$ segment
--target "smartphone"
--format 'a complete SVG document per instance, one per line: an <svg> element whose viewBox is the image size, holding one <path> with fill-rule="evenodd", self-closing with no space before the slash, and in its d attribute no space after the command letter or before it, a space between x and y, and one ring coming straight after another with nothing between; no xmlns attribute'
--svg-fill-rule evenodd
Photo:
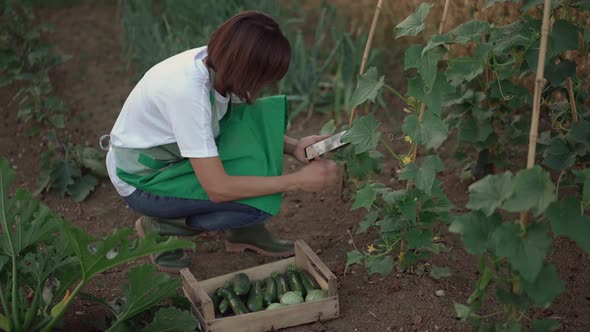
<svg viewBox="0 0 590 332"><path fill-rule="evenodd" d="M306 159L311 160L318 156L330 151L333 151L347 144L342 142L341 138L347 131L342 131L321 141L307 147L305 149Z"/></svg>

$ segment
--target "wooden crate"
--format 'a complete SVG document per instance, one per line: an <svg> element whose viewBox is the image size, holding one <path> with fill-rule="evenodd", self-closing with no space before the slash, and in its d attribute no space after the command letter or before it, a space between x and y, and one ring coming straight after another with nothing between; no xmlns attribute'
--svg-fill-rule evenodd
<svg viewBox="0 0 590 332"><path fill-rule="evenodd" d="M202 281L198 281L188 269L183 269L181 273L184 293L191 303L193 311L200 321L203 332L229 332L240 331L257 332L268 331L320 321L325 321L339 317L339 304L336 277L303 240L295 241L295 256L290 258L220 276ZM318 301L293 305L269 311L264 311L220 318L216 318L211 297L216 290L224 285L226 281L233 279L236 273L245 273L252 280L261 280L269 276L273 272L286 272L289 264L294 264L310 273L320 287L328 292L328 297Z"/></svg>

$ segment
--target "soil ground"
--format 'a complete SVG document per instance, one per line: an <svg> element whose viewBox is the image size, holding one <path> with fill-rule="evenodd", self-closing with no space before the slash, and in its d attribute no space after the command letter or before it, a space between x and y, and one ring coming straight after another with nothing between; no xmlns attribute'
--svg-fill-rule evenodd
<svg viewBox="0 0 590 332"><path fill-rule="evenodd" d="M469 325L456 320L452 301L464 303L477 279L476 258L465 253L458 238L443 233L442 240L451 250L432 259L429 264L452 267L453 277L438 281L426 275L392 273L386 278L368 275L362 267L354 267L343 274L346 254L352 247L348 231L354 232L363 212L350 212L350 203L337 200L336 188L319 194L293 193L285 194L281 213L270 222L270 230L283 238L305 240L338 277L341 314L340 319L288 329L294 331L457 331L472 329ZM57 91L69 106L71 114L67 126L73 142L96 146L99 135L109 132L126 97L133 87L133 75L122 55L122 33L115 5L95 3L83 3L76 6L44 9L39 12L42 21L52 24L56 31L48 37L60 53L72 55L72 59L56 69L51 76ZM561 321L563 331L590 331L590 259L569 241L559 240L555 244L551 259L558 267L567 289L549 309L532 312L530 318L552 318ZM93 194L82 205L52 193L43 196L43 201L75 224L96 235L110 233L114 228L131 227L138 215L126 207L108 180L104 179ZM8 158L17 170L17 186L32 190L39 171L39 155L44 149L38 138L29 138L24 134L29 126L17 122L15 104L7 105L18 88L14 86L0 90L0 103L4 117L0 124L0 155ZM223 252L223 234L212 232L196 238L197 250L193 255L194 265L191 270L199 280L272 261L252 253L230 254ZM93 331L97 321L103 320L107 313L97 304L77 300L66 318L65 331ZM447 194L458 207L465 206L468 183L458 181L459 167L453 165L452 154L443 148L447 169L443 175ZM125 278L126 266L99 276L85 291L110 299L121 293L120 287ZM299 137L316 132L326 119L317 114L304 130L290 131L291 136ZM292 159L286 159L285 172L297 167ZM399 132L399 123L390 118L392 131ZM358 246L365 244L370 238L354 238ZM392 101L391 111L402 109ZM442 289L446 295L439 297L434 294ZM398 151L407 149L399 143ZM147 263L145 259L131 264ZM301 128L296 124L291 128Z"/></svg>

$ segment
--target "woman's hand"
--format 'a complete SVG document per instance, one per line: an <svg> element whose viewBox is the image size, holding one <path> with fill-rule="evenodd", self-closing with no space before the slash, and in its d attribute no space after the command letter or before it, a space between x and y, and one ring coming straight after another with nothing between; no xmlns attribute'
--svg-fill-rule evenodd
<svg viewBox="0 0 590 332"><path fill-rule="evenodd" d="M293 174L297 176L297 185L298 189L308 192L318 192L323 190L335 183L338 178L338 166L333 160L316 160Z"/></svg>
<svg viewBox="0 0 590 332"><path fill-rule="evenodd" d="M296 143L291 155L300 162L304 164L308 164L309 162L306 157L305 152L305 148L311 145L330 137L330 135L314 135L308 136L300 139Z"/></svg>

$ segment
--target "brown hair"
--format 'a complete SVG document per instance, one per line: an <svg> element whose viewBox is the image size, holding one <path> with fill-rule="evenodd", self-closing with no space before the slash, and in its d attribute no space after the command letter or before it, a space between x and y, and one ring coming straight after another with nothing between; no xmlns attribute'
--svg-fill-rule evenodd
<svg viewBox="0 0 590 332"><path fill-rule="evenodd" d="M268 85L278 82L287 72L291 56L291 48L289 42L282 33L279 26L275 20L266 14L256 11L245 11L234 16L225 22L214 31L208 44L208 54L206 62L207 66L213 69L223 86L221 93L233 93L249 103L253 103L261 89Z"/></svg>

